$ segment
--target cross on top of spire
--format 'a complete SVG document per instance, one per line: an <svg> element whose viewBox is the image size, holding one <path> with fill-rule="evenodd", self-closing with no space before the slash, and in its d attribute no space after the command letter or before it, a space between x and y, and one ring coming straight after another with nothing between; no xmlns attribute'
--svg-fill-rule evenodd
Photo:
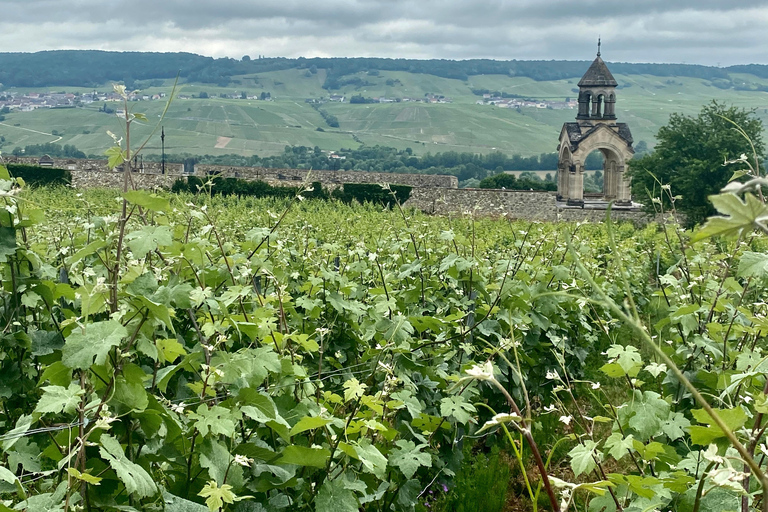
<svg viewBox="0 0 768 512"><path fill-rule="evenodd" d="M597 55L598 57L601 56L601 39L599 36L598 41L598 48Z"/></svg>

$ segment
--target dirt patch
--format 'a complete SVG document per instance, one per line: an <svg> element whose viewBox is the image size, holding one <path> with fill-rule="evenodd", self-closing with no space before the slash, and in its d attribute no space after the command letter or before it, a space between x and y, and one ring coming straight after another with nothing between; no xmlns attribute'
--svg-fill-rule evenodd
<svg viewBox="0 0 768 512"><path fill-rule="evenodd" d="M233 138L220 136L217 138L217 142L214 147L218 149L226 148L228 144L232 139Z"/></svg>

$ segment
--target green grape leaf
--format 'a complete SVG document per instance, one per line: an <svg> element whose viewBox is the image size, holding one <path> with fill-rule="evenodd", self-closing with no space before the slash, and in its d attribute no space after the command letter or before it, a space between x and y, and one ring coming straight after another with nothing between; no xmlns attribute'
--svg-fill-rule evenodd
<svg viewBox="0 0 768 512"><path fill-rule="evenodd" d="M735 236L754 229L768 218L768 207L764 204L751 193L746 193L744 201L734 193L724 193L708 197L721 216L710 217L707 221L691 238L691 243L713 236Z"/></svg>
<svg viewBox="0 0 768 512"><path fill-rule="evenodd" d="M344 390L345 388L344 396L346 401L352 401L358 398L363 395L367 386L363 383L360 383L356 378L352 378L344 383Z"/></svg>
<svg viewBox="0 0 768 512"><path fill-rule="evenodd" d="M394 443L399 447L391 452L389 460L389 465L399 469L407 479L411 479L420 466L431 467L432 463L431 456L427 453L420 452L426 445L422 444L417 447L413 441L400 439Z"/></svg>
<svg viewBox="0 0 768 512"><path fill-rule="evenodd" d="M613 372L606 371L605 367L601 369L611 377L622 377L625 375L632 377L636 377L642 367L642 357L637 349L632 346L625 346L614 344L607 351L607 356L612 360L606 366L618 364L621 370L620 375Z"/></svg>
<svg viewBox="0 0 768 512"><path fill-rule="evenodd" d="M122 374L117 377L115 381L115 391L110 403L119 405L132 412L142 412L148 407L149 403L146 391L144 387L143 382L148 375L138 366L134 364L126 364L123 368Z"/></svg>
<svg viewBox="0 0 768 512"><path fill-rule="evenodd" d="M147 209L158 212L161 211L168 212L170 209L170 203L168 199L142 190L132 190L123 194L123 197L130 202Z"/></svg>
<svg viewBox="0 0 768 512"><path fill-rule="evenodd" d="M22 415L17 421L14 429L11 430L3 435L4 440L2 443L2 447L4 451L9 451L29 429L33 422L33 415Z"/></svg>
<svg viewBox="0 0 768 512"><path fill-rule="evenodd" d="M3 466L0 466L0 480L14 485L18 478L8 469Z"/></svg>
<svg viewBox="0 0 768 512"><path fill-rule="evenodd" d="M15 254L17 246L16 243L16 230L11 227L0 227L0 262L7 262L7 257Z"/></svg>
<svg viewBox="0 0 768 512"><path fill-rule="evenodd" d="M607 450L606 453L614 458L614 459L619 460L625 456L633 450L634 437L630 434L626 438L619 432L613 432L605 441L604 445Z"/></svg>
<svg viewBox="0 0 768 512"><path fill-rule="evenodd" d="M301 433L308 430L315 429L322 427L332 422L332 420L319 417L305 416L291 428L290 433L291 436Z"/></svg>
<svg viewBox="0 0 768 512"><path fill-rule="evenodd" d="M717 426L707 412L703 409L697 409L690 411L697 421L709 426L702 426L698 425L689 427L689 431L691 435L691 442L698 445L707 446L717 439L726 437L725 432ZM731 431L733 431L743 426L746 422L748 418L746 412L740 407L735 407L731 409L714 409L717 414Z"/></svg>
<svg viewBox="0 0 768 512"><path fill-rule="evenodd" d="M165 491L163 493L163 499L165 503L165 512L209 512L208 507L190 501L171 494Z"/></svg>
<svg viewBox="0 0 768 512"><path fill-rule="evenodd" d="M401 390L391 394L391 399L399 401L403 403L400 407L405 407L413 419L417 418L423 411L424 406L420 402L416 396L410 391L406 390Z"/></svg>
<svg viewBox="0 0 768 512"><path fill-rule="evenodd" d="M634 400L628 409L629 413L633 415L629 418L629 425L637 434L640 441L645 441L658 434L661 428L662 423L668 419L670 408L668 403L660 397L660 395L654 392L648 391L641 393L636 391Z"/></svg>
<svg viewBox="0 0 768 512"><path fill-rule="evenodd" d="M220 488L215 481L209 481L197 495L206 498L206 504L211 512L217 512L222 510L224 503L233 504L236 500L236 496L232 491L232 486L228 484L223 484Z"/></svg>
<svg viewBox="0 0 768 512"><path fill-rule="evenodd" d="M768 254L748 251L745 251L740 258L738 268L737 275L740 277L748 277L759 278L768 275Z"/></svg>
<svg viewBox="0 0 768 512"><path fill-rule="evenodd" d="M201 404L195 412L188 413L189 418L195 421L195 426L202 436L206 436L209 432L214 435L222 435L229 438L234 435L236 426L235 422L237 418L230 409L216 405L209 408L207 404Z"/></svg>
<svg viewBox="0 0 768 512"><path fill-rule="evenodd" d="M113 169L125 162L126 158L126 154L120 146L114 146L106 150L104 154L108 157L108 165L109 169Z"/></svg>
<svg viewBox="0 0 768 512"><path fill-rule="evenodd" d="M126 458L119 442L115 438L103 433L100 439L101 446L99 451L102 457L109 462L110 466L114 469L118 477L124 484L128 494L135 494L141 497L148 497L157 493L157 488L151 476L142 467Z"/></svg>
<svg viewBox="0 0 768 512"><path fill-rule="evenodd" d="M325 480L318 493L315 502L315 512L358 512L358 503L354 493L345 487L344 483L341 478L331 480Z"/></svg>
<svg viewBox="0 0 768 512"><path fill-rule="evenodd" d="M416 479L411 479L401 486L397 493L397 503L403 507L403 510L412 510L417 501L422 488L421 483Z"/></svg>
<svg viewBox="0 0 768 512"><path fill-rule="evenodd" d="M232 463L232 456L224 445L212 439L207 439L202 443L200 451L200 466L207 469L210 478L220 484L223 483L226 475L228 481L232 481L233 472L239 469L238 466Z"/></svg>
<svg viewBox="0 0 768 512"><path fill-rule="evenodd" d="M662 432L672 441L676 440L684 436L687 430L691 425L689 420L680 412L670 413L668 420L662 423L661 428Z"/></svg>
<svg viewBox="0 0 768 512"><path fill-rule="evenodd" d="M104 364L108 353L111 348L119 345L122 340L128 336L127 330L117 321L109 320L84 325L84 329L76 329L66 338L62 353L62 362L70 368L75 369L89 369L94 363L99 365Z"/></svg>
<svg viewBox="0 0 768 512"><path fill-rule="evenodd" d="M331 454L329 450L325 448L311 448L295 445L291 445L284 449L278 462L280 464L291 464L321 468L325 467L327 461Z"/></svg>
<svg viewBox="0 0 768 512"><path fill-rule="evenodd" d="M365 471L373 474L381 480L385 480L387 464L387 460L376 447L369 440L365 439L359 443L355 444L354 449L357 456L362 463Z"/></svg>
<svg viewBox="0 0 768 512"><path fill-rule="evenodd" d="M74 413L76 408L80 401L84 391L77 382L71 382L67 388L60 386L47 386L42 388L43 394L35 407L35 411L42 414L51 413L57 414L63 412L70 414Z"/></svg>
<svg viewBox="0 0 768 512"><path fill-rule="evenodd" d="M128 246L131 250L135 258L140 259L146 256L146 254L156 249L161 246L167 246L173 243L172 231L170 227L166 226L147 226L139 230L128 233L125 237Z"/></svg>
<svg viewBox="0 0 768 512"><path fill-rule="evenodd" d="M584 473L592 471L597 466L594 459L597 455L596 449L597 443L591 440L587 440L582 444L576 445L568 454L571 458L571 467L576 477Z"/></svg>
<svg viewBox="0 0 768 512"><path fill-rule="evenodd" d="M440 409L442 417L453 417L458 423L465 424L473 419L472 414L476 412L475 408L472 404L467 402L462 396L451 396L441 399Z"/></svg>
<svg viewBox="0 0 768 512"><path fill-rule="evenodd" d="M175 339L157 339L155 343L158 350L165 362L171 363L175 362L178 358L187 354L184 346Z"/></svg>

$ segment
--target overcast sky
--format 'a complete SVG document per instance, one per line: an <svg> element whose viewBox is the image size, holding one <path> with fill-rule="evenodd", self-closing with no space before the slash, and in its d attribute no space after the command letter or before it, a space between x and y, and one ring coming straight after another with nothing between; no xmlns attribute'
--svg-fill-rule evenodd
<svg viewBox="0 0 768 512"><path fill-rule="evenodd" d="M186 51L215 57L270 56L300 57L361 56L462 59L472 58L589 60L594 56L598 34L603 39L603 56L607 61L684 63L727 66L750 63L768 64L768 2L762 0L321 0L1 0L0 5L0 51L23 52L59 49L94 49L124 51Z"/></svg>

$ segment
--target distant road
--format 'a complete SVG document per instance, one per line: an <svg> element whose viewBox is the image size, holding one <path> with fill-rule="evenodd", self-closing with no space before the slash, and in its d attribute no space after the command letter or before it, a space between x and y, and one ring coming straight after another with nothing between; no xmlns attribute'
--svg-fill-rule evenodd
<svg viewBox="0 0 768 512"><path fill-rule="evenodd" d="M53 133L48 133L35 130L11 125L0 121L0 125L16 129L30 132L43 135L54 137ZM50 142L53 143L60 141L63 137L59 136L54 140Z"/></svg>

